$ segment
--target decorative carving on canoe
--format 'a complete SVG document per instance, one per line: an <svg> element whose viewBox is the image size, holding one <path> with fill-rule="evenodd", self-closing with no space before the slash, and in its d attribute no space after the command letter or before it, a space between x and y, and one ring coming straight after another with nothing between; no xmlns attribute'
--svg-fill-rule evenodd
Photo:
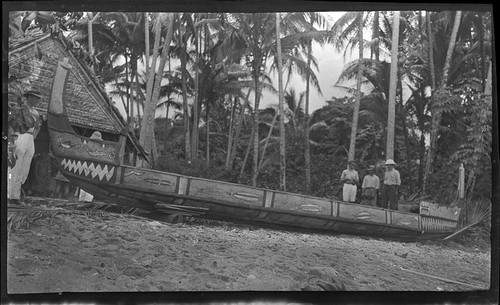
<svg viewBox="0 0 500 305"><path fill-rule="evenodd" d="M58 147L62 153L67 153L75 150L82 151L82 147L90 156L97 157L105 157L114 160L116 156L115 152L115 148L112 146L108 147L103 143L99 143L94 141L82 140L72 135L68 137L61 136L57 138Z"/></svg>
<svg viewBox="0 0 500 305"><path fill-rule="evenodd" d="M374 216L373 214L366 211L363 211L356 214L353 214L354 218L361 220L369 220L373 218L374 218Z"/></svg>
<svg viewBox="0 0 500 305"><path fill-rule="evenodd" d="M430 206L429 202L422 201L420 204L420 214L423 215L429 215L430 210Z"/></svg>
<svg viewBox="0 0 500 305"><path fill-rule="evenodd" d="M406 218L402 219L401 219L396 223L400 225L408 226L412 225L414 221L418 221L418 216L416 216L411 219Z"/></svg>
<svg viewBox="0 0 500 305"><path fill-rule="evenodd" d="M422 201L420 204L420 214L423 215L438 217L447 219L452 220L458 221L461 209L457 206L445 206L437 204L432 202Z"/></svg>
<svg viewBox="0 0 500 305"><path fill-rule="evenodd" d="M88 177L101 181L111 181L115 173L115 167L110 165L101 164L94 162L86 161L74 160L67 158L63 158L61 161L61 166L66 170L72 173L77 174L81 176Z"/></svg>
<svg viewBox="0 0 500 305"><path fill-rule="evenodd" d="M149 183L154 184L159 187L160 186L169 186L171 185L170 181L164 180L161 179L161 177L159 178L145 178L143 179L144 181Z"/></svg>
<svg viewBox="0 0 500 305"><path fill-rule="evenodd" d="M324 208L320 206L312 204L304 204L299 206L294 210L300 210L306 212L319 212L323 210Z"/></svg>
<svg viewBox="0 0 500 305"><path fill-rule="evenodd" d="M75 143L71 140L64 140L63 138L59 137L58 136L57 141L58 145L61 147L61 151L64 152L65 152L66 149L77 149L81 148L81 144L79 143Z"/></svg>
<svg viewBox="0 0 500 305"><path fill-rule="evenodd" d="M136 170L134 169L126 169L124 173L124 176L129 176L133 175L138 176L142 176L146 173L145 172Z"/></svg>
<svg viewBox="0 0 500 305"><path fill-rule="evenodd" d="M234 198L250 202L256 202L260 200L260 196L249 193L238 191L233 193L230 189L226 189L217 187L197 187L198 191L198 192L203 193L207 195L213 195L227 197L234 197Z"/></svg>
<svg viewBox="0 0 500 305"><path fill-rule="evenodd" d="M421 218L422 228L423 229L429 231L453 231L456 226L456 222L452 221L449 221L444 219L434 218L422 216Z"/></svg>
<svg viewBox="0 0 500 305"><path fill-rule="evenodd" d="M199 192L207 194L224 195L231 195L230 193L225 191L225 190L218 188L198 188Z"/></svg>
<svg viewBox="0 0 500 305"><path fill-rule="evenodd" d="M246 200L246 201L250 201L254 202L259 200L259 197L255 195L247 193L241 192L236 192L232 194L235 197L239 199Z"/></svg>

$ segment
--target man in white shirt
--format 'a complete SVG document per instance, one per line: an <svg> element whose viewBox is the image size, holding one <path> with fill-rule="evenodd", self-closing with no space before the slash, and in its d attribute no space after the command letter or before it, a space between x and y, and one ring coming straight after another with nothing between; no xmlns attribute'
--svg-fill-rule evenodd
<svg viewBox="0 0 500 305"><path fill-rule="evenodd" d="M342 172L341 178L341 182L344 183L343 188L343 201L350 202L354 203L356 201L357 185L359 183L359 179L358 172L354 168L354 162L349 160L348 164L348 168Z"/></svg>
<svg viewBox="0 0 500 305"><path fill-rule="evenodd" d="M15 156L17 159L15 165L8 170L8 186L7 195L10 204L20 204L21 186L26 182L35 150L34 141L41 127L41 117L35 108L43 96L41 94L38 90L27 90L22 97L21 114L18 118L14 128L14 132L17 137L15 141Z"/></svg>
<svg viewBox="0 0 500 305"><path fill-rule="evenodd" d="M396 163L392 159L388 159L385 164L387 169L384 176L384 185L383 190L382 201L381 206L384 208L388 208L392 210L398 210L398 202L397 204L398 198L398 189L401 184L400 173L395 168Z"/></svg>
<svg viewBox="0 0 500 305"><path fill-rule="evenodd" d="M368 174L364 177L362 185L362 191L363 203L367 205L373 206L377 206L377 201L379 186L379 177L375 173L375 166L371 165L368 169Z"/></svg>

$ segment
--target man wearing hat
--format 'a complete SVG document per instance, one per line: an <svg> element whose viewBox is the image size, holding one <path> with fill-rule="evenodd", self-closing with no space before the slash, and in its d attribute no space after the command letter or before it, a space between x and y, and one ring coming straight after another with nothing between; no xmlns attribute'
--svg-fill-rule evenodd
<svg viewBox="0 0 500 305"><path fill-rule="evenodd" d="M375 166L371 165L367 169L369 174L364 177L362 185L362 193L363 203L372 206L377 206L377 201L379 186L379 177L375 173Z"/></svg>
<svg viewBox="0 0 500 305"><path fill-rule="evenodd" d="M17 159L14 166L8 172L8 188L7 195L11 204L20 204L21 186L25 183L28 176L35 148L34 145L34 140L40 130L41 124L41 118L38 112L34 107L38 104L42 97L41 93L36 90L27 90L21 98L20 111L11 127L12 127L17 138L15 141L15 155Z"/></svg>
<svg viewBox="0 0 500 305"><path fill-rule="evenodd" d="M388 159L385 164L387 168L384 177L384 183L381 206L384 208L388 208L392 210L398 210L398 202L397 204L398 196L398 189L401 184L400 174L395 168L396 163L392 159Z"/></svg>
<svg viewBox="0 0 500 305"><path fill-rule="evenodd" d="M341 182L344 183L343 188L343 201L350 202L356 202L357 185L359 182L358 172L354 168L354 162L349 160L348 164L348 168L342 172L341 178Z"/></svg>

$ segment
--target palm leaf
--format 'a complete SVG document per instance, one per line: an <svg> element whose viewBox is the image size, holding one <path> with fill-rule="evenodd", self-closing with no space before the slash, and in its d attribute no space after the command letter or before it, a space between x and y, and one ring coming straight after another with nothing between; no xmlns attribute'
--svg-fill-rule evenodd
<svg viewBox="0 0 500 305"><path fill-rule="evenodd" d="M52 221L55 215L61 213L61 209L47 209L31 207L9 207L8 210L7 225L8 233L9 235L11 231L15 231L24 226L24 227L29 228L29 225L39 220L48 218Z"/></svg>
<svg viewBox="0 0 500 305"><path fill-rule="evenodd" d="M7 224L8 234L17 230L23 227L29 228L29 225L41 220L48 219L51 224L56 216L62 214L71 215L69 214L79 215L101 219L114 219L126 216L129 217L139 217L135 214L138 209L132 208L124 212L122 207L115 204L106 202L92 203L82 203L72 204L65 201L61 202L53 201L52 204L53 207L39 206L30 206L8 207ZM121 213L113 212L117 210L121 210ZM28 200L33 202L38 200Z"/></svg>
<svg viewBox="0 0 500 305"><path fill-rule="evenodd" d="M484 199L479 199L473 200L468 198L465 203L466 217L462 220L464 224L459 230L444 239L448 239L461 233L483 222L491 219L491 201Z"/></svg>

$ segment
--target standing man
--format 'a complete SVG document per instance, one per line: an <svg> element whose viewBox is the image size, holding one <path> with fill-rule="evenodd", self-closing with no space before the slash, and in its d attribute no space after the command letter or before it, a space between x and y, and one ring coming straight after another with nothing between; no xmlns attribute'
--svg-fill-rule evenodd
<svg viewBox="0 0 500 305"><path fill-rule="evenodd" d="M386 166L386 171L384 177L384 184L382 200L382 208L388 208L392 210L398 210L398 202L397 204L398 196L398 189L401 184L400 174L395 168L396 163L392 159L388 159L385 164Z"/></svg>
<svg viewBox="0 0 500 305"><path fill-rule="evenodd" d="M375 166L370 165L368 169L368 174L364 177L362 185L362 191L363 203L372 206L377 206L377 201L379 186L379 177L375 175Z"/></svg>
<svg viewBox="0 0 500 305"><path fill-rule="evenodd" d="M9 204L20 204L21 187L25 182L28 176L35 148L34 145L34 140L40 130L41 124L41 118L38 112L35 108L43 96L36 90L27 90L21 98L20 112L16 116L15 121L12 127L17 138L15 141L15 156L17 159L15 164L8 173L8 192Z"/></svg>
<svg viewBox="0 0 500 305"><path fill-rule="evenodd" d="M342 172L341 178L341 182L344 183L343 188L343 201L350 202L356 202L357 185L359 182L358 172L354 168L354 162L349 160L348 164L348 168Z"/></svg>

